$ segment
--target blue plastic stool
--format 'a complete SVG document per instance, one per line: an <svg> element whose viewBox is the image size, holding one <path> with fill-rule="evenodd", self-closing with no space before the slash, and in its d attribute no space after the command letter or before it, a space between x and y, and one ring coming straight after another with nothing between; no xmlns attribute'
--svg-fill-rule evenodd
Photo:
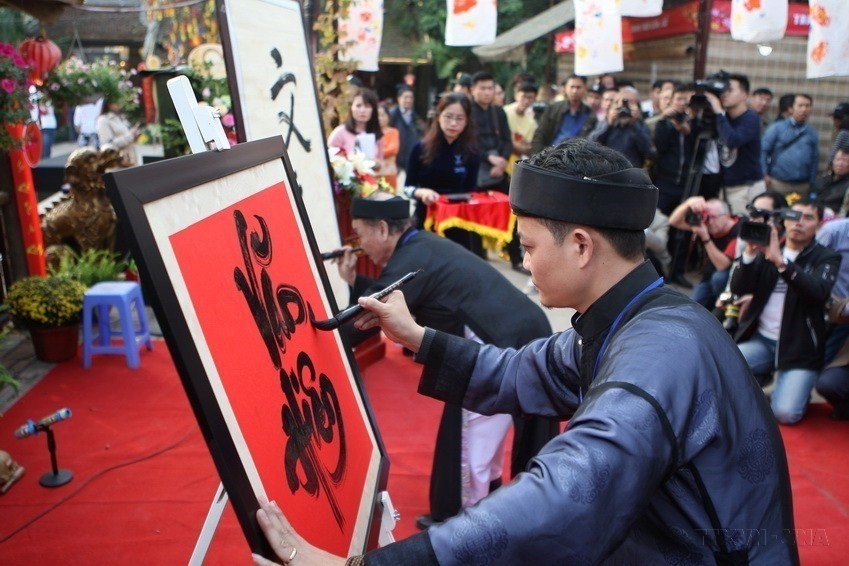
<svg viewBox="0 0 849 566"><path fill-rule="evenodd" d="M139 349L143 343L149 351L153 348L140 285L136 282L100 282L87 290L84 297L83 314L83 368L91 368L92 354L125 354L129 368L135 369L140 366ZM121 327L120 331L112 331L110 327L110 311L113 306L118 310ZM92 313L96 308L98 313L98 336L92 337ZM131 309L134 305L140 328L135 330ZM117 336L123 338L123 343L112 345L112 336Z"/></svg>

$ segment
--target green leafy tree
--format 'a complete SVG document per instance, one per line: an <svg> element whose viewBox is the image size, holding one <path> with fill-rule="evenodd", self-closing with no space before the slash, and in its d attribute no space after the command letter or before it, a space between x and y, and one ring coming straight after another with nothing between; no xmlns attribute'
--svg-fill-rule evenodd
<svg viewBox="0 0 849 566"><path fill-rule="evenodd" d="M21 41L27 37L34 36L38 34L38 20L16 9L4 7L0 8L0 41L16 45Z"/></svg>
<svg viewBox="0 0 849 566"><path fill-rule="evenodd" d="M413 55L417 57L429 58L433 61L436 76L441 79L447 79L460 70L469 71L484 68L492 72L498 81L507 84L516 72L523 70L532 74L540 81L545 79L548 34L531 42L526 69L517 63L497 62L482 64L469 47L447 47L444 42L444 31L447 14L445 0L387 0L384 5L387 12L387 20L398 22L404 35L420 42ZM549 7L549 0L498 0L498 33L502 33L512 28Z"/></svg>

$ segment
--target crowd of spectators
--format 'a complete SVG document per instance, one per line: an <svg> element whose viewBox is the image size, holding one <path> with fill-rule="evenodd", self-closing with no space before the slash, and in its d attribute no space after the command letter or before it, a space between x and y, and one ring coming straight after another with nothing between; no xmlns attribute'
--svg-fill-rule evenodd
<svg viewBox="0 0 849 566"><path fill-rule="evenodd" d="M817 231L849 213L849 101L838 104L832 111L831 151L826 168L819 170L820 133L810 123L817 110L813 97L800 91L776 96L769 88L752 88L746 75L720 72L700 82L657 79L644 99L632 83L608 74L593 80L572 73L558 86L540 85L533 76L520 72L505 89L488 73L458 73L449 90L470 99L470 110L455 113L465 118L463 141L444 144L443 152L458 142L463 156L436 164L448 182L404 181L404 172L421 170L423 124L431 123L430 143L446 137L433 111L426 121L414 116L412 88L400 86L396 106L389 111L391 124L401 132L401 147L398 154L399 186L425 204L434 194L469 191L471 187L507 191L514 162L573 137L588 138L621 152L636 167L646 168L660 192L655 220L647 231L647 255L663 277L722 319L729 310L736 314L732 331L758 378L765 386L777 375L773 406L779 421L789 424L801 419L820 372L827 367L823 393L835 406L834 418L849 418L849 354L837 356L849 332L849 289L833 282L849 275L849 264L841 261L837 236L818 243ZM519 247L508 250L513 268L523 272ZM770 227L754 243L750 233L756 223ZM751 353L753 347L767 343L767 353L759 357ZM473 238L463 245L486 257ZM433 173L433 149L429 150L426 166ZM846 316L833 309L845 304ZM802 357L788 362L795 350ZM468 166L471 154L478 167ZM777 347L780 355L767 355ZM793 393L785 386L793 380Z"/></svg>

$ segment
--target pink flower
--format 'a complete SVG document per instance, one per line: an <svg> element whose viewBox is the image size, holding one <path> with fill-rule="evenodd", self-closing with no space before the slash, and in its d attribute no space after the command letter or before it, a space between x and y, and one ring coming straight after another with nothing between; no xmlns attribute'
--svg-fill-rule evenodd
<svg viewBox="0 0 849 566"><path fill-rule="evenodd" d="M0 80L0 86L4 91L8 93L12 93L16 88L16 84L14 80L6 78Z"/></svg>
<svg viewBox="0 0 849 566"><path fill-rule="evenodd" d="M20 68L25 68L29 67L29 64L20 56L16 54L15 54L13 58L13 60L16 66Z"/></svg>
<svg viewBox="0 0 849 566"><path fill-rule="evenodd" d="M221 118L222 126L230 128L235 126L235 122L233 114L226 114Z"/></svg>

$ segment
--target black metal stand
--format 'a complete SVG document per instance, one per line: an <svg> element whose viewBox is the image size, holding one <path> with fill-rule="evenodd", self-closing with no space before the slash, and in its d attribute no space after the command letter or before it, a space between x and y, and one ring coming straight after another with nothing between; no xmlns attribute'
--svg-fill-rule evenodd
<svg viewBox="0 0 849 566"><path fill-rule="evenodd" d="M70 470L58 469L56 453L56 444L54 434L50 427L46 427L47 441L49 451L51 459L52 472L48 472L42 475L39 481L40 485L47 487L57 487L65 484L71 481L73 477L73 473Z"/></svg>
<svg viewBox="0 0 849 566"><path fill-rule="evenodd" d="M703 172L703 167L709 141L713 139L711 135L701 131L697 136L692 156L690 161L684 188L682 195L681 202L699 194ZM682 276L687 270L687 266L692 252L693 234L685 230L675 229L671 264L669 268L670 274L675 273L676 269L680 267ZM686 253L682 250L686 244ZM684 256L680 257L683 252Z"/></svg>

